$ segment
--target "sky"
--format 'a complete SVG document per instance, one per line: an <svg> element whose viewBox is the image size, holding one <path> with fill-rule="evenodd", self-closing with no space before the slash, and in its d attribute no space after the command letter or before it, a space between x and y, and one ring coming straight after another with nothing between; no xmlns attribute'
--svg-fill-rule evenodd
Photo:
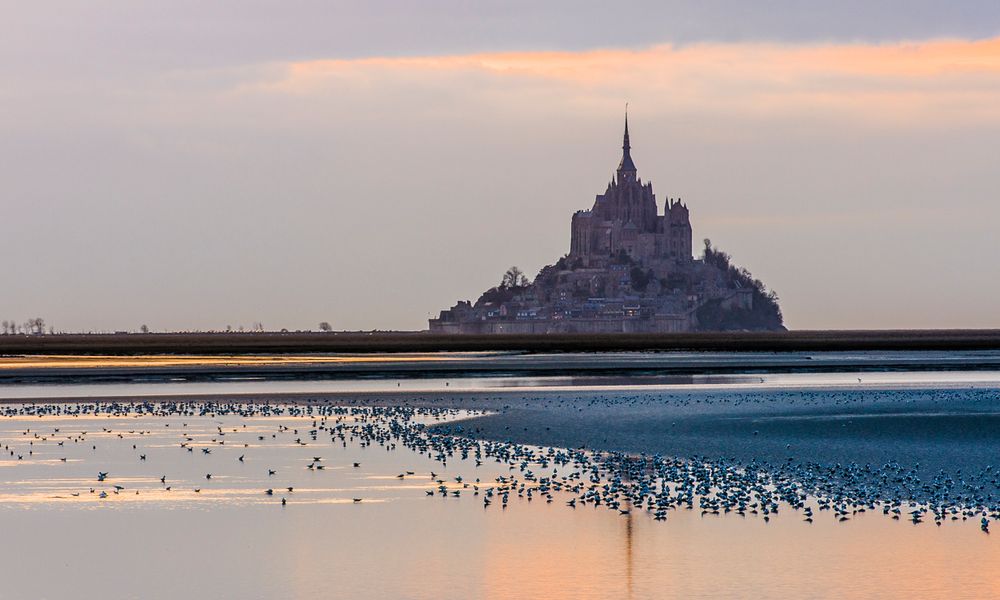
<svg viewBox="0 0 1000 600"><path fill-rule="evenodd" d="M0 319L22 322L36 316L63 331L224 329L261 323L268 329L309 329L326 320L336 329L422 329L435 313L496 284L511 264L533 274L568 251L570 216L604 190L620 157L623 107L628 101L632 152L641 177L652 182L659 201L680 197L690 208L695 240L709 238L778 293L788 328L801 329L1000 327L1000 27L1000 2L862 1L455 2L155 1L27 2L0 0L0 256Z"/></svg>

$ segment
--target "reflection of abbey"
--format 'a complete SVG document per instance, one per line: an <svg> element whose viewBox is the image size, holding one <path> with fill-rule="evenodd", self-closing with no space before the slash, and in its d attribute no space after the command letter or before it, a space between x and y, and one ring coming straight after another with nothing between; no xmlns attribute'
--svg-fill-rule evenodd
<svg viewBox="0 0 1000 600"><path fill-rule="evenodd" d="M509 271L500 285L483 293L476 302L461 301L429 322L431 331L440 333L568 333L671 332L720 329L783 329L775 297L746 271L729 264L729 256L708 247L702 259L693 258L691 227L688 208L678 200L665 199L661 215L651 183L640 180L632 156L626 115L622 157L615 174L603 194L598 194L591 209L576 212L572 217L570 251L553 265L544 267L532 283L515 271Z"/></svg>

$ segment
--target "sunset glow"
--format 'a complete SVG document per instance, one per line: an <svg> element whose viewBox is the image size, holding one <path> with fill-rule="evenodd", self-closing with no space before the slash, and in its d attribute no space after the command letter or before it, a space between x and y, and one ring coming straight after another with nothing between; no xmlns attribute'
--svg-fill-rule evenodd
<svg viewBox="0 0 1000 600"><path fill-rule="evenodd" d="M1000 119L1000 37L981 41L943 40L874 45L852 44L781 45L777 44L696 44L688 46L662 45L636 50L614 49L573 52L519 52L409 57L379 57L296 62L286 65L286 76L264 88L289 93L305 94L341 79L364 85L384 78L453 77L487 76L492 78L535 80L576 88L580 94L603 96L609 89L629 89L642 98L657 96L656 106L645 110L720 110L773 115L788 111L825 111L854 113L874 119L907 120L938 112L953 119Z"/></svg>

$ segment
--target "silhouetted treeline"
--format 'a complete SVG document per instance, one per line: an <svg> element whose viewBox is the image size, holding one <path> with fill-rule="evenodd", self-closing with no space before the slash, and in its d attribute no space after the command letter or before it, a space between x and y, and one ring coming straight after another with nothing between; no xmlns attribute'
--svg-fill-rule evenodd
<svg viewBox="0 0 1000 600"><path fill-rule="evenodd" d="M755 278L746 268L733 265L729 254L713 247L710 240L706 239L703 259L705 263L716 267L725 273L730 287L737 289L750 289L752 293L752 308L726 307L721 299L711 301L700 307L696 312L700 329L708 331L763 330L784 330L783 319L776 292L768 290L763 282Z"/></svg>

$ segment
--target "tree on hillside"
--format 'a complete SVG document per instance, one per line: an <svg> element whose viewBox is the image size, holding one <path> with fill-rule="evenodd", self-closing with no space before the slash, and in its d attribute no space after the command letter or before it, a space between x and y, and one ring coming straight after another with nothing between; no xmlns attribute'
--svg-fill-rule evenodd
<svg viewBox="0 0 1000 600"><path fill-rule="evenodd" d="M485 304L499 304L510 301L514 298L522 291L530 285L529 281L522 271L517 266L513 266L505 272L499 285L486 290L475 303L476 307Z"/></svg>
<svg viewBox="0 0 1000 600"><path fill-rule="evenodd" d="M778 296L745 268L736 266L732 264L730 255L714 247L709 239L704 239L703 262L720 270L724 275L730 287L734 289L750 289L752 293L752 309L732 308L724 309L720 298L707 303L699 308L696 313L700 328L704 330L735 330L739 329L760 330L784 330L783 316L778 303Z"/></svg>
<svg viewBox="0 0 1000 600"><path fill-rule="evenodd" d="M518 267L513 266L504 273L500 286L502 288L511 289L525 287L530 283L524 274Z"/></svg>
<svg viewBox="0 0 1000 600"><path fill-rule="evenodd" d="M630 271L631 287L635 290L640 292L645 291L654 276L652 270L645 270L638 266L633 266Z"/></svg>

